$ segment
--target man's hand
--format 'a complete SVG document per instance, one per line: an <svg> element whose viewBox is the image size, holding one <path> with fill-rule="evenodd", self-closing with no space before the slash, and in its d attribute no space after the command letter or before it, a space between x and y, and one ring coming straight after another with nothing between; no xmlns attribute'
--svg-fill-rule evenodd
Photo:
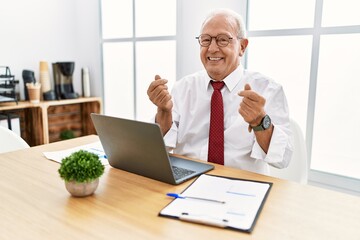
<svg viewBox="0 0 360 240"><path fill-rule="evenodd" d="M260 124L262 119L265 115L264 106L266 101L265 98L260 95L251 89L250 85L246 84L243 91L239 92L238 95L243 97L243 99L238 110L240 114L244 119L247 122L252 126L256 126Z"/></svg>
<svg viewBox="0 0 360 240"><path fill-rule="evenodd" d="M239 111L240 114L249 125L248 129L250 133L252 129L251 127L258 126L261 122L262 118L266 115L264 110L265 102L266 102L265 98L260 95L251 89L250 85L246 84L243 91L241 91L238 95L244 97L240 104ZM268 152L273 131L273 127L270 127L267 131L260 131L254 132L258 143L265 153Z"/></svg>
<svg viewBox="0 0 360 240"><path fill-rule="evenodd" d="M169 82L165 79L161 79L160 75L156 75L155 80L151 82L147 91L148 96L151 101L157 106L157 113L155 118L155 122L159 124L162 132L163 136L168 132L171 127L172 123L172 111L173 105L172 98L168 90L166 83Z"/></svg>
<svg viewBox="0 0 360 240"><path fill-rule="evenodd" d="M148 96L151 101L158 107L158 110L166 112L171 112L173 105L172 98L168 90L168 88L166 84L169 80L163 79L158 75L155 75L155 80L151 82L147 91Z"/></svg>

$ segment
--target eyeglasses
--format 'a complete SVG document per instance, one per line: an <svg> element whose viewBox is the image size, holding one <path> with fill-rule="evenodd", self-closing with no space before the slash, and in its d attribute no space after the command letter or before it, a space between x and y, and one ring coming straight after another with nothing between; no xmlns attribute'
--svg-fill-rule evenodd
<svg viewBox="0 0 360 240"><path fill-rule="evenodd" d="M217 46L222 47L226 47L230 42L233 38L228 36L224 34L216 35L218 36L214 37L211 36L207 34L202 34L199 36L195 38L198 39L199 44L203 47L207 47L211 45L212 39L215 38L215 39Z"/></svg>

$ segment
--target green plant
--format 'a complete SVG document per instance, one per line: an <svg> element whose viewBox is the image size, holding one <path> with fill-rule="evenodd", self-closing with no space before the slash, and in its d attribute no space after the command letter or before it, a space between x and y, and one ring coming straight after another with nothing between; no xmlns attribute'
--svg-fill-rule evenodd
<svg viewBox="0 0 360 240"><path fill-rule="evenodd" d="M75 136L74 131L70 130L65 130L61 132L60 135L60 139L63 140L75 138Z"/></svg>
<svg viewBox="0 0 360 240"><path fill-rule="evenodd" d="M66 181L86 182L90 182L100 177L104 172L104 167L99 159L98 155L84 150L79 150L79 151L72 153L70 156L63 158L59 169L58 170L60 177Z"/></svg>

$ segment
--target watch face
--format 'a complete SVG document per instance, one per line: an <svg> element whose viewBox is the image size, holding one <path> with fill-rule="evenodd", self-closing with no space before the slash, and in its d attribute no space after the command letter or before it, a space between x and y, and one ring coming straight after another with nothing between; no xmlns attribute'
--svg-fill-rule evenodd
<svg viewBox="0 0 360 240"><path fill-rule="evenodd" d="M263 126L266 130L267 129L269 128L271 124L271 120L269 116L267 114L264 118L263 122Z"/></svg>

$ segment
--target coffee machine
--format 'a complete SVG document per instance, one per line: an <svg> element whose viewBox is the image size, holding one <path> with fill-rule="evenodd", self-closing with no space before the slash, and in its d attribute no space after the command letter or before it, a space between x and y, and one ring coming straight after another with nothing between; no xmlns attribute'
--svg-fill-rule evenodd
<svg viewBox="0 0 360 240"><path fill-rule="evenodd" d="M78 98L79 94L74 92L73 83L73 74L75 66L75 62L57 62L52 64L53 70L54 79L55 87L55 92L58 100L63 99L71 99Z"/></svg>

